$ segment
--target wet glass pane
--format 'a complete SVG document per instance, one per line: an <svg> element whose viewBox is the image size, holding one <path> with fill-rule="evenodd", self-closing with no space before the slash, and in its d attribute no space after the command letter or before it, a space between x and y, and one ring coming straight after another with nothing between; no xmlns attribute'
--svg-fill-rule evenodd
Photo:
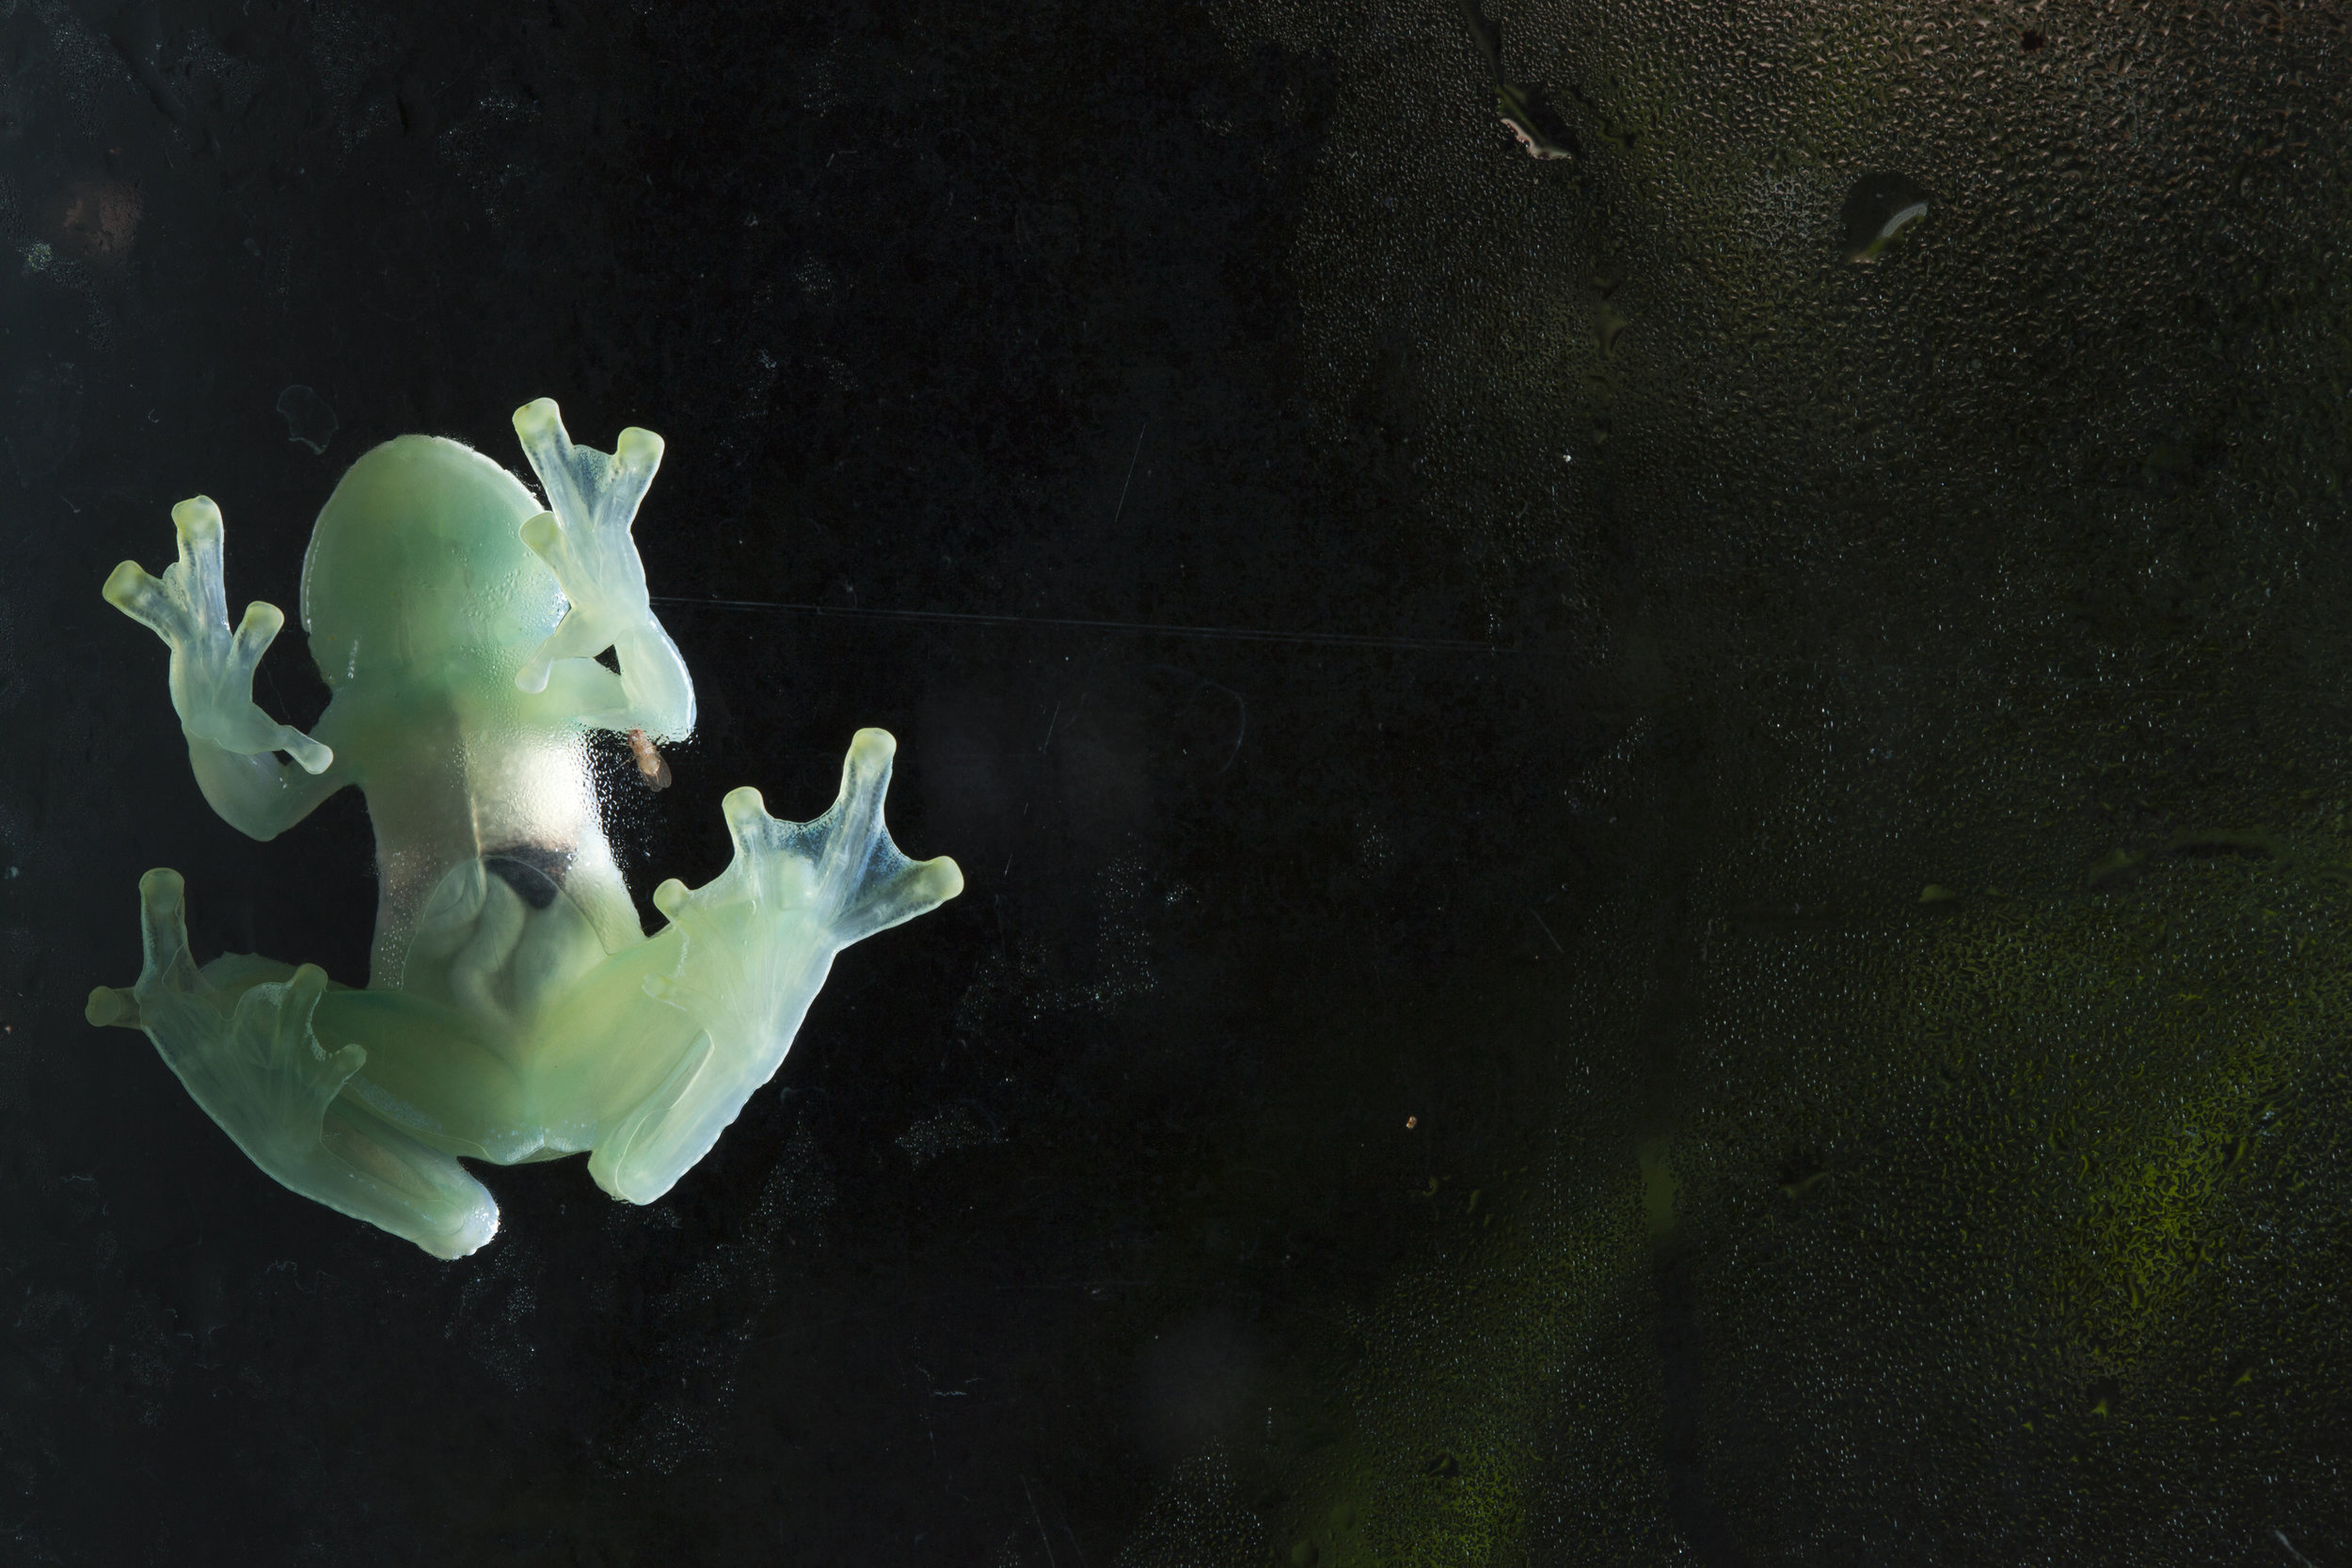
<svg viewBox="0 0 2352 1568"><path fill-rule="evenodd" d="M1254 1565L2350 1562L2352 705L2346 11L2317 0L1715 5L1452 0L1425 4L375 5L342 0L0 0L0 1557L26 1563ZM101 596L120 561L161 574L183 535L225 573L225 615L183 657L184 736L162 645ZM634 526L646 615L617 567L547 567L651 461L635 427L666 443ZM508 678L569 606L583 621L538 669L572 736L529 726ZM256 599L285 612L246 705L229 626ZM389 479L305 561L323 506L367 454ZM658 619L693 684L691 736L658 692ZM660 961L612 981L641 921Z"/></svg>

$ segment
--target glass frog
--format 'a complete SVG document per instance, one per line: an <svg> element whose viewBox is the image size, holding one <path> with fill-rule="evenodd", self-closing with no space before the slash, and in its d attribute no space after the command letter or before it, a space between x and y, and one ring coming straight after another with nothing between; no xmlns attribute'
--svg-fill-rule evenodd
<svg viewBox="0 0 2352 1568"><path fill-rule="evenodd" d="M379 896L368 987L337 986L320 969L232 953L198 967L187 947L182 877L158 868L140 881L145 963L135 985L92 991L88 1019L143 1029L197 1101L261 1168L291 1189L451 1259L475 1251L496 1232L497 1206L459 1158L506 1164L588 1152L590 1176L612 1196L642 1205L667 1193L778 1069L836 952L957 895L962 876L949 858L913 863L897 849L882 820L896 742L877 728L854 736L832 809L806 824L774 819L748 786L724 798L733 863L703 888L667 879L653 894L667 925L647 937L603 832L586 747L591 729L674 742L694 726L693 689L679 652L654 614L630 528L664 450L652 432L624 429L612 454L572 445L552 400L536 401L513 419L548 505L496 462L448 438L402 436L355 462L321 512L302 568L300 616L332 699L310 736L272 720L250 700L253 671L285 619L274 605L251 603L233 632L226 616L220 509L200 496L174 508L179 560L158 579L127 561L104 583L104 597L169 645L169 688L202 794L223 819L255 839L272 839L347 784L363 789L376 836Z"/></svg>

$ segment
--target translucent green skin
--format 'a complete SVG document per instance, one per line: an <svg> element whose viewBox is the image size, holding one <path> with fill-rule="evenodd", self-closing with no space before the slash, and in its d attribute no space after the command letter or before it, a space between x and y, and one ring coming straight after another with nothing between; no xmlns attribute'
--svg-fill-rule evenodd
<svg viewBox="0 0 2352 1568"><path fill-rule="evenodd" d="M777 821L749 787L725 797L734 863L705 888L666 880L654 895L669 925L647 938L602 832L584 743L591 728L682 739L693 727L692 686L675 648L652 613L629 527L662 453L659 436L626 429L612 456L571 445L551 400L519 409L515 422L550 508L491 459L439 437L401 436L355 463L321 514L304 565L302 619L333 699L310 737L269 719L249 699L253 669L284 621L277 608L256 602L232 634L226 620L219 510L202 497L175 507L181 559L158 580L127 561L106 581L105 596L171 646L171 689L199 788L222 817L255 839L274 838L346 784L364 790L376 833L380 892L368 989L336 987L319 969L230 954L198 969L187 951L181 877L159 869L141 879L145 964L134 987L92 991L89 1020L143 1028L198 1101L262 1169L292 1189L452 1259L472 1252L496 1233L497 1206L456 1156L504 1164L589 1151L591 1176L614 1197L650 1203L696 1163L777 1068L839 949L955 896L962 879L952 860L910 863L890 841L882 815L896 742L879 729L857 733L833 809L808 824ZM595 657L614 649L619 675Z"/></svg>

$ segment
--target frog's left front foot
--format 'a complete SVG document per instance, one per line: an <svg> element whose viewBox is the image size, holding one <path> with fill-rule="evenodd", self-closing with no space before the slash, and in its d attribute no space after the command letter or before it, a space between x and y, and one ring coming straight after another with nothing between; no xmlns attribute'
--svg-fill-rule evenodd
<svg viewBox="0 0 2352 1568"><path fill-rule="evenodd" d="M212 742L234 755L251 756L283 749L312 775L324 774L334 759L330 748L269 717L250 700L257 664L283 627L284 615L274 604L252 602L233 633L227 620L223 565L224 524L217 505L201 495L180 502L173 510L179 557L158 580L131 560L119 563L104 583L103 596L124 613L149 626L170 648L169 685L173 704L188 735Z"/></svg>
<svg viewBox="0 0 2352 1568"><path fill-rule="evenodd" d="M367 1059L358 1044L328 1053L312 1030L312 1015L328 981L313 964L295 969L244 956L228 956L199 971L186 947L183 878L163 868L141 879L144 968L134 988L94 990L86 1010L89 1022L142 1028L197 1101L261 1168L291 1190L403 1237L440 1259L461 1258L485 1244L497 1230L497 1209L489 1195L457 1162L386 1124L341 1092Z"/></svg>
<svg viewBox="0 0 2352 1568"><path fill-rule="evenodd" d="M590 1160L591 1174L610 1194L635 1203L653 1202L706 1154L750 1097L776 1072L836 953L861 939L926 912L962 891L962 876L951 858L912 863L892 842L882 817L896 742L885 731L866 728L853 736L834 806L811 823L782 822L769 815L756 789L737 788L723 802L736 854L728 869L707 886L691 891L674 879L655 890L655 903L683 935L682 956L671 974L645 981L646 992L684 1011L702 1031L660 1085L599 1143Z"/></svg>

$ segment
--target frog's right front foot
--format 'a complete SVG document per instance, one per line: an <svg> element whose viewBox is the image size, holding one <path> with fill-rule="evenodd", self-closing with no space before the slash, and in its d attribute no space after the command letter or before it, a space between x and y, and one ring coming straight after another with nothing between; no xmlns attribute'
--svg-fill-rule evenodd
<svg viewBox="0 0 2352 1568"><path fill-rule="evenodd" d="M366 1051L354 1044L329 1053L312 1031L312 1014L328 981L316 965L295 969L242 956L225 957L200 972L188 953L182 877L161 868L141 879L144 964L135 987L94 990L86 1010L89 1022L141 1028L199 1104L261 1168L291 1190L408 1240L439 1259L462 1258L486 1243L497 1230L497 1205L456 1161L381 1121L341 1090L366 1062Z"/></svg>
<svg viewBox="0 0 2352 1568"><path fill-rule="evenodd" d="M517 689L533 694L547 689L557 663L595 658L608 649L616 649L626 703L626 723L603 715L593 721L620 730L642 729L656 739L683 740L694 727L692 686L675 646L652 611L644 567L631 532L637 513L660 466L665 445L657 434L634 426L622 431L611 454L572 443L554 401L544 397L515 411L514 424L527 457L545 488L548 510L522 523L521 539L552 571L568 606L563 619L515 678Z"/></svg>

